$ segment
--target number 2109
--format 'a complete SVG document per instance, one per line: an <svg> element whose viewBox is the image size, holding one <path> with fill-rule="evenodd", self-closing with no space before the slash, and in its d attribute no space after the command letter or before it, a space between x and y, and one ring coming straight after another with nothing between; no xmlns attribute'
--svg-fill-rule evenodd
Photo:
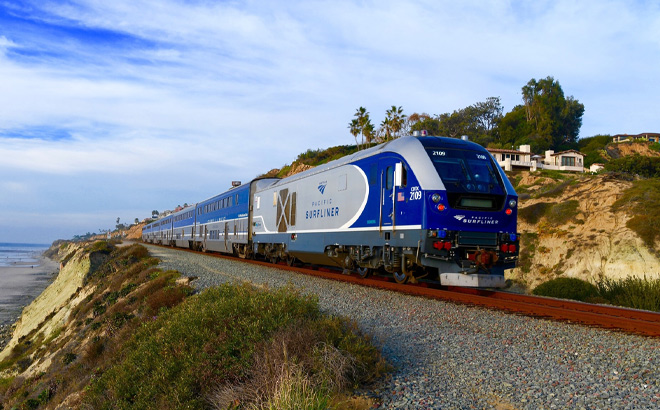
<svg viewBox="0 0 660 410"><path fill-rule="evenodd" d="M410 196L410 200L420 200L422 197L422 193L418 186L411 188Z"/></svg>

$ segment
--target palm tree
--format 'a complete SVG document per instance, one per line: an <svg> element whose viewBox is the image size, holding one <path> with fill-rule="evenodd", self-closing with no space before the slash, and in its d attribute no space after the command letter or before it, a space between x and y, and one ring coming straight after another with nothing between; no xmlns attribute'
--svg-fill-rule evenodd
<svg viewBox="0 0 660 410"><path fill-rule="evenodd" d="M354 135L359 150L360 148L360 143L357 142L357 135L360 134L362 135L362 145L366 137L367 143L370 143L373 138L374 131L374 127L370 120L368 111L363 107L359 107L354 115L355 119L352 120L349 124L349 128L352 135Z"/></svg>
<svg viewBox="0 0 660 410"><path fill-rule="evenodd" d="M391 137L392 133L392 123L390 117L388 116L381 122L381 126L384 133L384 141L388 141Z"/></svg>
<svg viewBox="0 0 660 410"><path fill-rule="evenodd" d="M388 121L390 130L392 136L396 138L403 127L405 123L406 116L403 112L402 106L397 107L393 105L390 109L386 111L386 117Z"/></svg>
<svg viewBox="0 0 660 410"><path fill-rule="evenodd" d="M366 140L367 144L371 144L374 138L374 131L375 129L373 124L369 121L368 121L363 128L362 132L364 137Z"/></svg>
<svg viewBox="0 0 660 410"><path fill-rule="evenodd" d="M358 119L353 119L349 124L350 133L354 136L359 151L360 147L360 146L357 139L357 135L360 134L360 130L359 123Z"/></svg>

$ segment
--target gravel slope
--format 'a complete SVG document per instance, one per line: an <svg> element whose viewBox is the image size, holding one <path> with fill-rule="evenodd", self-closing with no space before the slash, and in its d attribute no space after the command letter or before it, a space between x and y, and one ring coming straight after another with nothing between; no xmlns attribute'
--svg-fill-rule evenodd
<svg viewBox="0 0 660 410"><path fill-rule="evenodd" d="M199 276L192 284L199 289L230 281L244 280L274 288L291 284L306 293L318 294L320 307L326 312L353 318L367 334L371 334L385 356L397 369L393 375L365 394L377 397L383 409L566 409L648 409L660 407L660 340L520 316L352 285L301 275L278 269L244 264L240 262L148 246L153 255L162 259L161 269L177 269L185 276Z"/></svg>

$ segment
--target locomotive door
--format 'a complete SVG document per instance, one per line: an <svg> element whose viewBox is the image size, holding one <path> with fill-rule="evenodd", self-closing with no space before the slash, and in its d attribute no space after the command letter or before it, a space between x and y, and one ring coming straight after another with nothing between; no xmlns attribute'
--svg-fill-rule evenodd
<svg viewBox="0 0 660 410"><path fill-rule="evenodd" d="M391 234L395 228L395 206L396 202L395 191L395 170L398 160L395 158L384 158L379 161L380 179L380 214L379 221L380 231L385 233L385 239L389 241Z"/></svg>

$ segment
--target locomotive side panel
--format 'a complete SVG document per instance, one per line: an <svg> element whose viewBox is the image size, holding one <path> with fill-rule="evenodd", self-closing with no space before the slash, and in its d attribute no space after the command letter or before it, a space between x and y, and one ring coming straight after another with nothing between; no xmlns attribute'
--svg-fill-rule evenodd
<svg viewBox="0 0 660 410"><path fill-rule="evenodd" d="M267 252L274 246L280 247L277 252L297 257L302 260L319 263L328 261L322 257L327 239L334 233L345 231L359 216L366 203L368 188L365 175L358 167L347 165L301 178L285 181L255 192L253 202L253 243L257 253L264 253L264 246L268 247Z"/></svg>

